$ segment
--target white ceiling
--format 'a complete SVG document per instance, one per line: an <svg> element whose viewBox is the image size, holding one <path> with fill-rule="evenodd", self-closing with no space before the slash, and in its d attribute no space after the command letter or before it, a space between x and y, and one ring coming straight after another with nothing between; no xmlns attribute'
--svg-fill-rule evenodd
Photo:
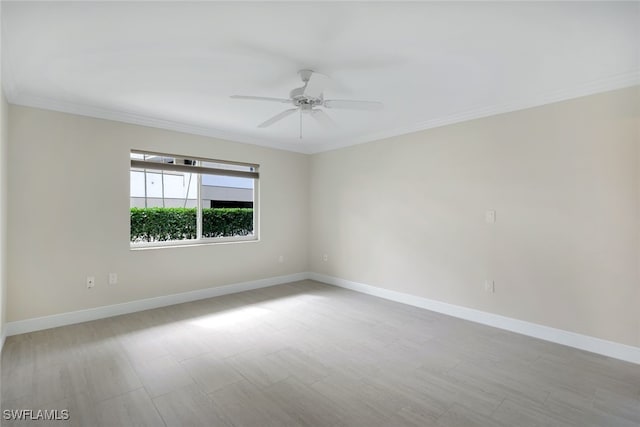
<svg viewBox="0 0 640 427"><path fill-rule="evenodd" d="M310 153L640 83L640 3L587 2L355 3L346 2L236 3L204 2L2 2L3 83L9 102L177 130ZM376 112L327 110L339 126L329 131L306 118L303 140L298 140L298 117L293 115L265 130L255 126L289 106L283 104L233 100L228 97L233 94L287 97L290 89L301 85L296 71L307 67L332 77L324 98L344 98L383 101L386 109Z"/></svg>

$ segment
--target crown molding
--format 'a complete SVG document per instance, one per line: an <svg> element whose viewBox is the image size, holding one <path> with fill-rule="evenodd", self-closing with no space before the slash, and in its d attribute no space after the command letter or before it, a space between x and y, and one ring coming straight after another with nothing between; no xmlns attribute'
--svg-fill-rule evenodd
<svg viewBox="0 0 640 427"><path fill-rule="evenodd" d="M202 136L210 137L230 142L242 143L261 146L276 149L303 153L307 153L304 146L284 148L276 143L239 134L232 134L216 129L154 117L127 111L87 105L21 93L13 88L8 90L9 85L4 87L7 100L10 104L54 111L107 120L120 122Z"/></svg>
<svg viewBox="0 0 640 427"><path fill-rule="evenodd" d="M87 105L26 94L19 91L13 83L10 72L4 68L3 88L8 102L15 105L25 106L138 125L215 138L227 141L249 144L306 154L313 154L417 132L453 124L540 106L599 93L640 85L640 70L635 70L585 83L571 88L545 93L503 104L481 106L457 113L435 118L419 123L380 132L367 133L355 138L337 140L333 139L325 144L317 143L310 145L281 144L240 134L234 134L216 129L159 118L122 110Z"/></svg>

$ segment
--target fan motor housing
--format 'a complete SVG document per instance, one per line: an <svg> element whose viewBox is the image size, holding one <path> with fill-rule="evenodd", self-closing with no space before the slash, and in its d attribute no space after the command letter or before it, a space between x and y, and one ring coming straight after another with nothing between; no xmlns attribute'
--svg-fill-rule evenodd
<svg viewBox="0 0 640 427"><path fill-rule="evenodd" d="M322 98L315 98L304 95L305 86L298 88L292 89L289 95L293 103L296 107L300 107L309 106L309 107L318 106L322 104L323 100Z"/></svg>

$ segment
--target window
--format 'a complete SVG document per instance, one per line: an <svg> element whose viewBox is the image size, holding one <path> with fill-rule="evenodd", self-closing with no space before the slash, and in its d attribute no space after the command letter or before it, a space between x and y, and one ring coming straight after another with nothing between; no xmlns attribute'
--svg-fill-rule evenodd
<svg viewBox="0 0 640 427"><path fill-rule="evenodd" d="M132 247L138 247L248 240L257 240L257 194L260 165L148 152L133 150L130 154L130 243Z"/></svg>

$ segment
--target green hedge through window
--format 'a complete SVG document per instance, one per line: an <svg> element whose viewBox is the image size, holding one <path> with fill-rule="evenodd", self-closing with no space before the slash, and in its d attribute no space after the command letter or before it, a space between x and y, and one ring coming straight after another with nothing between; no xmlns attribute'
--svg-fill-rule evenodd
<svg viewBox="0 0 640 427"><path fill-rule="evenodd" d="M197 233L196 216L196 208L169 208L156 207L152 208L131 208L130 239L131 243L165 241L195 239ZM203 238L209 238L235 236L245 236L253 233L253 208L203 208L202 212L203 230Z"/></svg>

